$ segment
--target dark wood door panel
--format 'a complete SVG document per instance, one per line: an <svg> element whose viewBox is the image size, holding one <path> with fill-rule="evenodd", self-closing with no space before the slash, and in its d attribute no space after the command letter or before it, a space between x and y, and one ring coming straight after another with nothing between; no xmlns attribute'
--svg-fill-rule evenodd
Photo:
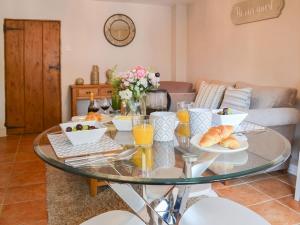
<svg viewBox="0 0 300 225"><path fill-rule="evenodd" d="M57 124L61 122L61 104L60 97L61 99L60 76L60 22L43 22L43 71L44 101L44 129L46 129Z"/></svg>
<svg viewBox="0 0 300 225"><path fill-rule="evenodd" d="M25 29L24 33L25 35L24 54L25 72L24 70L25 84L25 132L28 133L39 132L43 130L43 76L42 78L43 70L43 43L42 45L43 26L42 22L38 21L25 21Z"/></svg>
<svg viewBox="0 0 300 225"><path fill-rule="evenodd" d="M6 127L11 128L20 128L24 127L24 70L23 72L24 64L24 21L5 20L4 26L7 28L4 34L5 36L5 84L6 106Z"/></svg>

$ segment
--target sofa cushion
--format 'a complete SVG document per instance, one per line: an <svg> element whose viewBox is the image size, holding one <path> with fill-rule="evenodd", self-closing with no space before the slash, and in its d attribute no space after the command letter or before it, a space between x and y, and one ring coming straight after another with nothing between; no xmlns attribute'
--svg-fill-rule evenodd
<svg viewBox="0 0 300 225"><path fill-rule="evenodd" d="M224 85L214 84L210 84L204 81L203 81L200 86L195 102L196 107L205 108L215 109L219 108L220 105L223 98L226 87Z"/></svg>
<svg viewBox="0 0 300 225"><path fill-rule="evenodd" d="M195 83L194 88L196 92L197 93L198 93L200 86L202 82L205 82L209 84L214 84L223 85L227 88L228 87L234 87L235 83L233 82L229 82L218 80L201 79L198 79Z"/></svg>
<svg viewBox="0 0 300 225"><path fill-rule="evenodd" d="M192 93L193 91L193 84L191 83L186 82L168 81L162 81L161 80L159 89L164 89L168 91L170 93Z"/></svg>
<svg viewBox="0 0 300 225"><path fill-rule="evenodd" d="M236 88L248 88L246 87L252 88L252 93L250 109L269 108L288 107L292 107L294 106L296 102L297 90L292 88L279 87L263 86L255 85L243 82L237 82L236 84Z"/></svg>
<svg viewBox="0 0 300 225"><path fill-rule="evenodd" d="M223 100L220 108L231 108L243 111L244 110L249 110L250 106L250 104L252 88L245 88L239 89L231 87L228 87L225 92L224 98Z"/></svg>

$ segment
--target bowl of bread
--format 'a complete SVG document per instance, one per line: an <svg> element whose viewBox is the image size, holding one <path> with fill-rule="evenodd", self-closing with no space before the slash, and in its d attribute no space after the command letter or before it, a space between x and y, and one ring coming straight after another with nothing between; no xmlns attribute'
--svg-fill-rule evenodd
<svg viewBox="0 0 300 225"><path fill-rule="evenodd" d="M247 138L245 135L241 134L233 134L234 130L234 126L228 125L220 125L222 126L211 127L208 131L203 134L197 134L193 137L191 139L190 143L195 147L200 150L209 152L220 153L234 153L246 150L249 146L248 143Z"/></svg>
<svg viewBox="0 0 300 225"><path fill-rule="evenodd" d="M80 116L73 116L71 120L73 121L71 122L76 122L91 121L95 121L103 123L107 123L111 121L113 119L108 115L104 114L100 114L96 112L90 112L86 115Z"/></svg>
<svg viewBox="0 0 300 225"><path fill-rule="evenodd" d="M212 123L214 126L225 125L230 125L234 127L234 128L238 127L243 120L245 120L248 115L248 113L233 109L229 108L222 108L224 109L220 109L214 110L212 112Z"/></svg>

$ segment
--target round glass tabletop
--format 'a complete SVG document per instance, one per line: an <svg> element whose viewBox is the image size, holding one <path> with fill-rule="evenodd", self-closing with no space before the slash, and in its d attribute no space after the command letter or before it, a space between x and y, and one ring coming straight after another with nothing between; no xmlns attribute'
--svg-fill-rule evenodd
<svg viewBox="0 0 300 225"><path fill-rule="evenodd" d="M50 165L68 172L91 178L121 183L149 184L158 185L179 185L207 183L224 180L232 179L265 171L286 161L290 155L291 147L287 139L275 131L269 129L250 131L244 133L248 140L249 148L244 151L233 153L216 153L200 151L189 143L189 138L182 136L174 136L174 141L166 142L155 142L151 148L143 148L135 147L131 132L119 132L111 125L107 125L108 129L105 135L111 138L114 142L122 146L122 150L112 151L105 151L100 154L94 154L87 157L59 158L56 152L50 143L49 136L54 135L58 135L62 133L60 127L56 126L49 129L40 134L34 141L34 148L39 157Z"/></svg>

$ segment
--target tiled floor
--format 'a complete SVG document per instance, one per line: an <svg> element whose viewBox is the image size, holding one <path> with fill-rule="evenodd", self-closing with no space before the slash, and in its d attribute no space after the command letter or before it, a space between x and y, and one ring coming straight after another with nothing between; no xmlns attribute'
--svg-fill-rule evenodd
<svg viewBox="0 0 300 225"><path fill-rule="evenodd" d="M33 135L27 135L25 136L11 136L4 138L0 138L0 225L47 225L46 197L45 172L45 166L34 153L32 147ZM230 199L248 207L260 214L265 218L273 225L300 225L300 203L293 200L295 177L282 171L269 174L264 174L253 177L245 178L227 182L226 185L222 183L214 183L213 187L220 196Z"/></svg>

